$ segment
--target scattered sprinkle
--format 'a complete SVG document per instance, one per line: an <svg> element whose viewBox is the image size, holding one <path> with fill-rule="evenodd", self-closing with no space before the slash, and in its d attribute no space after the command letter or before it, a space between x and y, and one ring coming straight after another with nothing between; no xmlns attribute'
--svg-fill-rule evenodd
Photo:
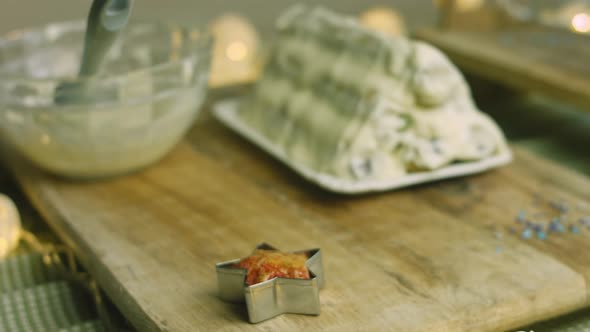
<svg viewBox="0 0 590 332"><path fill-rule="evenodd" d="M501 253L503 252L503 248L500 246L496 246L496 253Z"/></svg>
<svg viewBox="0 0 590 332"><path fill-rule="evenodd" d="M549 225L549 232L562 233L566 232L565 231L564 225L559 222L559 219L554 218Z"/></svg>
<svg viewBox="0 0 590 332"><path fill-rule="evenodd" d="M532 207L530 212L525 209L519 210L514 219L517 224L509 225L505 230L498 227L491 228L497 240L503 240L504 233L511 234L525 240L535 239L542 241L549 239L550 236L566 236L565 233L577 234L581 234L585 228L590 231L590 204L583 202L574 202L566 201L561 198L551 200L544 198L538 193L534 193L532 197ZM497 244L496 251L500 252L504 249Z"/></svg>
<svg viewBox="0 0 590 332"><path fill-rule="evenodd" d="M521 234L521 237L524 239L531 239L533 234L531 229L530 228L526 228Z"/></svg>
<svg viewBox="0 0 590 332"><path fill-rule="evenodd" d="M565 227L561 224L559 224L558 227L558 232L560 233L564 233L565 231Z"/></svg>

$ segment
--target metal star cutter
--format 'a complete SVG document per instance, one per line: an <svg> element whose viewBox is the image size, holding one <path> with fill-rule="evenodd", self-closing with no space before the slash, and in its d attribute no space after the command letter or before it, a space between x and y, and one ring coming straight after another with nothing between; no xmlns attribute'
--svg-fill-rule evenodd
<svg viewBox="0 0 590 332"><path fill-rule="evenodd" d="M320 315L319 289L324 286L324 275L320 248L293 252L297 254L303 254L307 257L306 266L310 273L310 279L297 279L277 277L263 282L252 285L246 284L247 270L234 267L241 259L218 263L216 267L220 299L231 302L246 302L250 323L257 323L284 313L290 313L312 315ZM257 246L255 250L278 250L264 243Z"/></svg>

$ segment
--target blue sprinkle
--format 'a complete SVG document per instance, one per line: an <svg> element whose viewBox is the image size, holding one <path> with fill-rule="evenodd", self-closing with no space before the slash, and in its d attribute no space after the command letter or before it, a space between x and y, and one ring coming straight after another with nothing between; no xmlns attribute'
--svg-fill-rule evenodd
<svg viewBox="0 0 590 332"><path fill-rule="evenodd" d="M534 224L533 227L533 229L537 232L541 232L543 228L542 225L538 224Z"/></svg>
<svg viewBox="0 0 590 332"><path fill-rule="evenodd" d="M498 231L495 232L495 237L498 239L502 239L503 237L503 236L502 232Z"/></svg>
<svg viewBox="0 0 590 332"><path fill-rule="evenodd" d="M503 252L503 248L500 246L496 246L496 253L501 253Z"/></svg>
<svg viewBox="0 0 590 332"><path fill-rule="evenodd" d="M537 231L537 238L540 240L545 240L546 238L546 233L544 231L540 230L541 231Z"/></svg>
<svg viewBox="0 0 590 332"><path fill-rule="evenodd" d="M575 234L579 234L580 232L580 228L574 225L570 225L570 231Z"/></svg>
<svg viewBox="0 0 590 332"><path fill-rule="evenodd" d="M528 228L524 230L523 231L521 235L522 238L525 239L531 239L533 234L531 229Z"/></svg>
<svg viewBox="0 0 590 332"><path fill-rule="evenodd" d="M565 229L563 225L558 221L553 220L549 225L549 232L553 232L564 233L565 231Z"/></svg>

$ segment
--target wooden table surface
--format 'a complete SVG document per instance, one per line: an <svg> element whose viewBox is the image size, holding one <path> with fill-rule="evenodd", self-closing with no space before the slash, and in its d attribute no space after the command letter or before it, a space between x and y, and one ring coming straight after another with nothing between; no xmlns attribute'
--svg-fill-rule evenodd
<svg viewBox="0 0 590 332"><path fill-rule="evenodd" d="M183 142L161 162L141 172L103 182L74 182L62 180L23 166L15 168L17 178L27 195L52 226L76 251L85 265L128 319L141 331L250 330L292 330L495 331L512 328L574 310L587 304L590 255L580 254L590 250L590 234L552 236L546 241L524 240L507 232L519 210L530 206L537 193L549 199L559 198L572 202L589 202L590 179L517 149L515 161L509 166L477 176L445 181L388 193L350 197L327 193L308 183L204 114ZM286 315L255 325L247 323L244 305L224 303L216 295L215 263L247 255L262 240L286 250L320 247L323 252L328 286L321 292L322 314L318 317ZM494 228L504 234L502 239L496 238Z"/></svg>
<svg viewBox="0 0 590 332"><path fill-rule="evenodd" d="M539 92L582 107L590 110L590 40L590 36L577 34L568 31L532 25L526 26L505 27L492 31L443 30L430 28L417 31L415 36L440 48L458 65L467 72L476 74L486 79L524 90Z"/></svg>

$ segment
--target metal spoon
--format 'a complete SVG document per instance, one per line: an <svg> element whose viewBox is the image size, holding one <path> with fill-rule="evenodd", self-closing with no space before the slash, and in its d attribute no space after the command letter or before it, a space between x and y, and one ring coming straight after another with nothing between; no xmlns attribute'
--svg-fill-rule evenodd
<svg viewBox="0 0 590 332"><path fill-rule="evenodd" d="M64 82L57 87L55 94L55 104L62 104L87 103L95 100L104 99L105 96L92 95L89 86L92 80L92 77L98 75L101 71L106 55L121 32L127 24L131 11L131 0L94 0L92 4L88 18L85 38L84 49L78 79L84 79L76 82Z"/></svg>

